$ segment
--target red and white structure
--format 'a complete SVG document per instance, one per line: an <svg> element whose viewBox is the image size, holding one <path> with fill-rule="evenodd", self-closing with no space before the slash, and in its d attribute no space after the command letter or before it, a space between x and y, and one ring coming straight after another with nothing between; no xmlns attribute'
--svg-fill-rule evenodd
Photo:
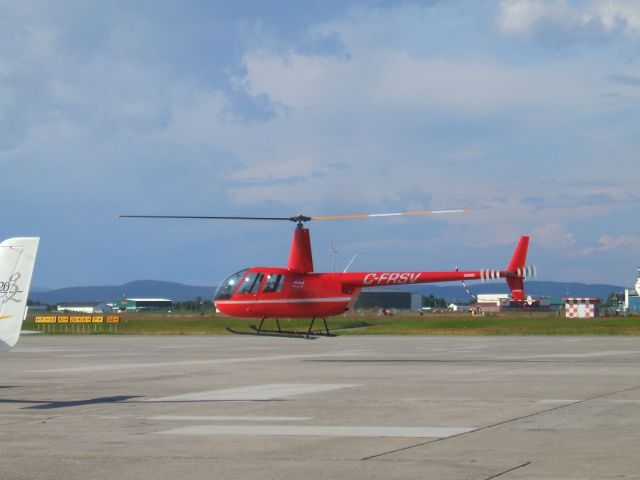
<svg viewBox="0 0 640 480"><path fill-rule="evenodd" d="M212 216L128 215L121 217L136 218L255 220L291 221L296 222L287 267L251 267L236 272L220 283L215 293L214 302L217 310L231 316L261 319L258 334L266 318L276 319L280 333L279 318L312 318L307 335L309 335L316 318L323 318L325 329L329 335L325 317L343 314L354 305L362 288L458 281L505 279L515 303L525 304L524 280L534 274L533 269L525 266L529 240L529 236L521 236L507 269L461 271L457 268L452 271L394 271L334 272L329 273L315 272L309 231L303 224L312 220L333 220L377 217L457 213L467 210L449 210L329 216L261 217Z"/></svg>
<svg viewBox="0 0 640 480"><path fill-rule="evenodd" d="M595 297L571 297L563 299L565 306L565 318L593 318L599 315L599 307L600 299Z"/></svg>

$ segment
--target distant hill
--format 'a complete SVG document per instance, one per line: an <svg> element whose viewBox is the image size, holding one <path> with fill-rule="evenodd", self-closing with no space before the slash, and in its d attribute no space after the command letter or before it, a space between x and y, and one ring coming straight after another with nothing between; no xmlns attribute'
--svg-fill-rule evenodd
<svg viewBox="0 0 640 480"><path fill-rule="evenodd" d="M605 300L613 292L623 292L625 287L605 284L587 284L572 282L526 281L525 286L526 294L536 297L562 298L567 297L597 297ZM404 286L403 289L418 292L424 295L432 295L446 299L450 301L456 300L466 302L469 297L462 285L412 285ZM481 283L473 283L469 282L468 287L472 294L495 293L510 293L505 282Z"/></svg>
<svg viewBox="0 0 640 480"><path fill-rule="evenodd" d="M42 292L49 291L52 290L48 288L35 285L31 285L30 290L33 292Z"/></svg>
<svg viewBox="0 0 640 480"><path fill-rule="evenodd" d="M124 298L144 297L149 298L166 298L176 301L192 300L198 297L212 300L216 286L193 286L164 281L142 280L115 286L72 287L50 290L30 291L29 300L51 305L64 302L111 302ZM527 294L555 298L570 296L580 297L593 296L606 299L611 292L622 292L625 287L612 285L534 281L528 281L525 286ZM470 298L461 285L425 285L409 285L391 288L407 290L446 299L450 301L456 300L465 302ZM473 294L484 293L508 293L507 285L503 282L469 284L470 290Z"/></svg>
<svg viewBox="0 0 640 480"><path fill-rule="evenodd" d="M66 302L112 302L124 298L134 298L138 297L149 298L166 298L176 301L193 300L198 297L212 300L215 290L214 286L207 287L186 285L172 282L149 280L141 280L127 283L122 285L109 286L72 287L42 291L31 291L29 297L30 301L35 301L45 304L54 304Z"/></svg>

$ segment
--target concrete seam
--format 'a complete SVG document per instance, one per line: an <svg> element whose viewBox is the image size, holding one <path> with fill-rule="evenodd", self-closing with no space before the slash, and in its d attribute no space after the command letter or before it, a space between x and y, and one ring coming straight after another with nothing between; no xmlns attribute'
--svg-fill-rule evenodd
<svg viewBox="0 0 640 480"><path fill-rule="evenodd" d="M381 453L362 458L360 460L369 460L395 453L434 443L467 435L482 431L535 416L546 414L551 412L581 404L591 401L635 390L640 389L640 385L616 391L602 394L584 399L564 405L562 405L538 412L533 413L519 417L503 421L476 429L472 431L446 437L436 439Z"/></svg>
<svg viewBox="0 0 640 480"><path fill-rule="evenodd" d="M525 463L509 469L505 471L499 473L486 478L485 480L491 480L516 470L527 466L531 464L532 462L533 461L529 461Z"/></svg>

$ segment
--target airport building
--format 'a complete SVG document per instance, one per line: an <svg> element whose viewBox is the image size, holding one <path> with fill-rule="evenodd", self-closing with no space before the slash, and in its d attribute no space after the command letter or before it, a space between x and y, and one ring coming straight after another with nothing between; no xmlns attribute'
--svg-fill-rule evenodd
<svg viewBox="0 0 640 480"><path fill-rule="evenodd" d="M624 307L625 311L630 312L640 312L640 266L637 270L637 277L636 284L634 289L625 289Z"/></svg>
<svg viewBox="0 0 640 480"><path fill-rule="evenodd" d="M354 310L369 309L384 309L407 310L418 312L422 310L422 295L418 293L403 291L377 290L368 290L363 289L360 294L353 308Z"/></svg>
<svg viewBox="0 0 640 480"><path fill-rule="evenodd" d="M509 307L510 303L510 298L509 294L478 294L476 297L476 303L474 306L477 310L486 313L496 313L501 311L504 309Z"/></svg>
<svg viewBox="0 0 640 480"><path fill-rule="evenodd" d="M456 303L452 303L448 305L448 309L454 312L467 313L471 310L471 306L469 305Z"/></svg>
<svg viewBox="0 0 640 480"><path fill-rule="evenodd" d="M113 310L121 312L135 312L153 310L166 310L171 309L173 305L173 301L169 299L151 298L131 298L117 301L113 305Z"/></svg>
<svg viewBox="0 0 640 480"><path fill-rule="evenodd" d="M103 302L94 302L76 303L72 303L58 304L56 309L58 312L75 313L85 313L89 314L98 313L110 313L111 309L108 305Z"/></svg>
<svg viewBox="0 0 640 480"><path fill-rule="evenodd" d="M545 311L551 309L551 300L545 297L535 298L528 297L524 305L521 303L512 301L511 296L505 293L498 294L477 294L476 301L472 306L472 310L478 313L497 313L505 311L513 311L526 310Z"/></svg>
<svg viewBox="0 0 640 480"><path fill-rule="evenodd" d="M28 314L41 312L45 312L49 311L49 309L48 305L28 305L26 310Z"/></svg>

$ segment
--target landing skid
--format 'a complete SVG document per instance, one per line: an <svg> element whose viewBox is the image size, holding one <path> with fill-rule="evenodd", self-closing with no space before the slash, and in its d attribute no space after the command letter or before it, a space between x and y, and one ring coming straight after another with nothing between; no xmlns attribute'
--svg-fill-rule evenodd
<svg viewBox="0 0 640 480"><path fill-rule="evenodd" d="M307 340L314 340L318 337L314 336L307 336L303 333L291 331L283 331L261 330L259 335L262 336L280 337L287 338L295 338ZM227 331L233 334L240 335L245 335L256 336L257 327L254 324L249 327L254 331L240 331L227 327L226 328Z"/></svg>
<svg viewBox="0 0 640 480"><path fill-rule="evenodd" d="M267 334L278 335L276 334L290 335L294 335L299 336L304 334L301 333L282 330L279 319L275 319L277 326L278 330L264 330L263 326L266 319L264 317L257 328L253 324L249 327L256 331L256 335ZM325 333L315 332L315 336L336 336L330 333L327 323L325 318L321 318L324 324ZM316 320L316 317L313 317L310 324L305 336L307 338L312 338L312 331L314 324Z"/></svg>

